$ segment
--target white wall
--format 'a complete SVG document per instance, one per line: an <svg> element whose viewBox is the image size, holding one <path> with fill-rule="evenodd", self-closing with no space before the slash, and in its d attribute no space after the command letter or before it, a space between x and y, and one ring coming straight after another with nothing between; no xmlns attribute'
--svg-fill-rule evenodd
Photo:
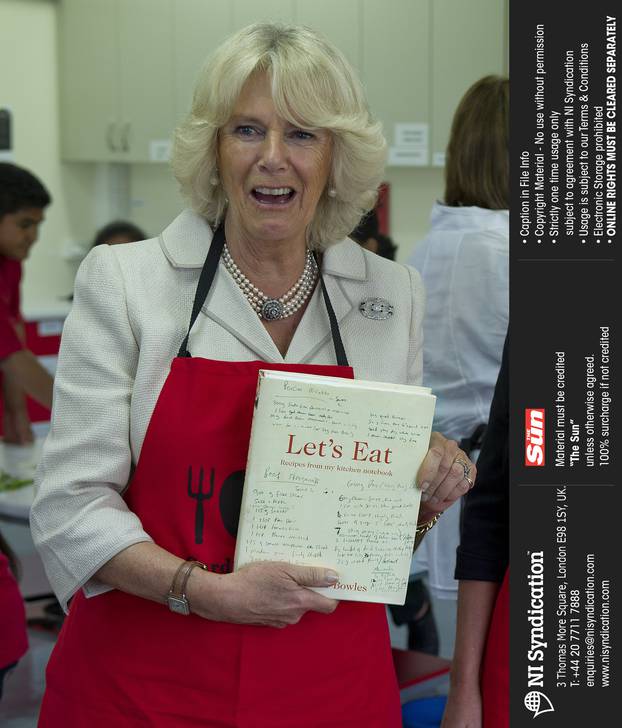
<svg viewBox="0 0 622 728"><path fill-rule="evenodd" d="M46 221L41 227L40 238L26 264L22 291L25 311L38 307L40 301L55 301L72 291L75 265L63 260L62 253L72 239L88 235L92 199L93 165L61 165L59 150L56 26L57 3L52 0L0 0L0 106L9 107L13 113L14 162L31 170L41 178L53 197L53 203L46 212Z"/></svg>

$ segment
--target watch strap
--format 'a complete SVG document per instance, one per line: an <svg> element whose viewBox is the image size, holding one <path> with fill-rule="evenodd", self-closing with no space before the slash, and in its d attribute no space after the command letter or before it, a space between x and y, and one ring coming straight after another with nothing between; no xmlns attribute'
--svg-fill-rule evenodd
<svg viewBox="0 0 622 728"><path fill-rule="evenodd" d="M203 570L207 570L207 566L201 562L194 560L186 560L180 565L175 574L171 587L168 595L180 598L187 598L185 593L188 580L192 571L196 566Z"/></svg>

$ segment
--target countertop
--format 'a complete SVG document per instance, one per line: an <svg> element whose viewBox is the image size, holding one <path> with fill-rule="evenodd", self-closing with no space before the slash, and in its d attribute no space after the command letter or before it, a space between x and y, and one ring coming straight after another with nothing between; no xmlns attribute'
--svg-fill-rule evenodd
<svg viewBox="0 0 622 728"><path fill-rule="evenodd" d="M26 322L49 320L64 320L69 312L73 302L65 299L52 299L42 298L40 299L24 299L22 302L22 313L23 317Z"/></svg>
<svg viewBox="0 0 622 728"><path fill-rule="evenodd" d="M33 444L24 446L10 445L0 442L0 469L17 478L33 478L35 473L42 449L44 438L37 438ZM0 492L0 520L4 519L19 522L28 522L30 507L34 499L35 493L35 485L29 485L14 491Z"/></svg>

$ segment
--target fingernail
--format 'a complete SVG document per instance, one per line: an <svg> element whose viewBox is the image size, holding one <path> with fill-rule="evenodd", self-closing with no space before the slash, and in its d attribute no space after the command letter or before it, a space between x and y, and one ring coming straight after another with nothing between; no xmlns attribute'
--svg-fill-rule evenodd
<svg viewBox="0 0 622 728"><path fill-rule="evenodd" d="M423 492L425 492L428 488L430 484L429 482L425 482L420 485L420 490Z"/></svg>
<svg viewBox="0 0 622 728"><path fill-rule="evenodd" d="M421 500L424 502L427 502L429 499L429 497L427 493L423 492L421 496Z"/></svg>
<svg viewBox="0 0 622 728"><path fill-rule="evenodd" d="M440 502L438 498L434 496L432 497L431 497L429 501L429 505L436 506Z"/></svg>
<svg viewBox="0 0 622 728"><path fill-rule="evenodd" d="M325 581L331 584L335 584L339 580L339 576L336 571L331 570L327 570L325 573Z"/></svg>

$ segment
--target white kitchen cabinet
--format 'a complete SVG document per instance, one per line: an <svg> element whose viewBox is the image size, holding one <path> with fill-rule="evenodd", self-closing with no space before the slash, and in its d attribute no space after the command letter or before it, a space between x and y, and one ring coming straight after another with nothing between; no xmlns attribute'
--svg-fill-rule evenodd
<svg viewBox="0 0 622 728"><path fill-rule="evenodd" d="M137 162L154 161L152 143L165 142L169 140L174 123L174 49L172 29L173 25L173 6L170 0L119 0L118 19L120 80L121 136L122 151L127 155L129 161Z"/></svg>
<svg viewBox="0 0 622 728"><path fill-rule="evenodd" d="M348 60L360 74L362 62L361 53L362 49L360 0L315 0L311 3L306 0L296 0L295 13L295 20L297 24L306 25L318 31L344 53Z"/></svg>
<svg viewBox="0 0 622 728"><path fill-rule="evenodd" d="M504 74L506 67L506 4L500 0L431 0L431 49L430 74L432 93L431 117L433 122L431 130L431 144L432 158L436 154L444 154L448 141L453 115L459 101L468 87L483 76L491 74Z"/></svg>
<svg viewBox="0 0 622 728"><path fill-rule="evenodd" d="M60 7L59 66L60 70L62 155L65 160L80 161L120 161L133 162L150 161L150 141L168 139L174 120L173 102L174 94L173 63L172 0L63 0Z"/></svg>
<svg viewBox="0 0 622 728"><path fill-rule="evenodd" d="M268 22L279 22L287 24L292 24L295 20L295 15L294 0L262 0L260 3L255 0L230 0L233 7L233 22L234 30L238 30L252 23L267 21Z"/></svg>
<svg viewBox="0 0 622 728"><path fill-rule="evenodd" d="M74 160L115 160L119 158L116 148L120 149L120 113L118 91L118 47L116 3L106 0L64 0L60 6L59 29L59 57L61 108L61 137L63 158Z"/></svg>
<svg viewBox="0 0 622 728"><path fill-rule="evenodd" d="M507 41L507 0L303 0L142 0L62 0L60 4L60 66L63 157L68 160L144 162L154 160L154 143L164 150L175 126L189 109L197 74L209 53L230 33L250 23L265 20L304 24L317 29L336 44L360 72L374 116L382 120L389 145L396 146L395 124L415 124L421 134L416 164L423 167L438 162L445 150L451 121L457 102L471 82L488 73L502 73L506 67Z"/></svg>
<svg viewBox="0 0 622 728"><path fill-rule="evenodd" d="M192 97L198 75L208 56L225 38L233 32L233 2L229 0L185 0L174 2L174 26L176 124L187 114L191 107Z"/></svg>
<svg viewBox="0 0 622 728"><path fill-rule="evenodd" d="M430 0L398 0L388 3L377 0L362 0L362 76L373 115L383 122L385 135L390 146L394 144L394 123L430 123L430 78L429 71L430 37L429 31L430 17Z"/></svg>

